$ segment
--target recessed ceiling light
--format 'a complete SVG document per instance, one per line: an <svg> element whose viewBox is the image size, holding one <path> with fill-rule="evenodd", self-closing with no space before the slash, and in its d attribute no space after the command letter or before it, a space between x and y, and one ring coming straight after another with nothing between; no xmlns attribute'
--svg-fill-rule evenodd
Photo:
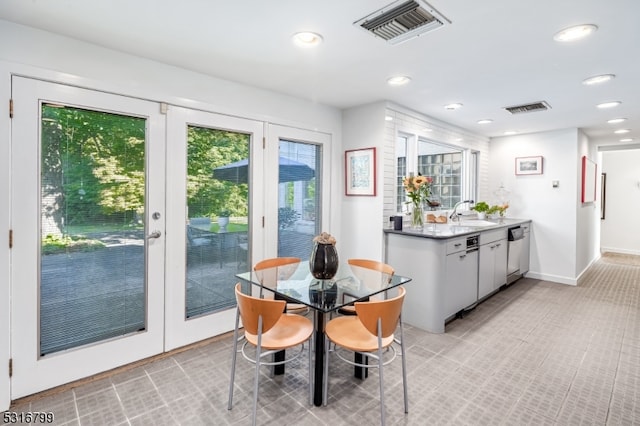
<svg viewBox="0 0 640 426"><path fill-rule="evenodd" d="M407 84L411 81L411 78L407 76L394 76L387 79L387 83L392 86L401 86Z"/></svg>
<svg viewBox="0 0 640 426"><path fill-rule="evenodd" d="M450 110L455 110L461 108L463 105L460 103L452 103L444 106L445 109Z"/></svg>
<svg viewBox="0 0 640 426"><path fill-rule="evenodd" d="M387 116L389 115L385 116L385 120L388 121L393 121L393 117L391 116Z"/></svg>
<svg viewBox="0 0 640 426"><path fill-rule="evenodd" d="M479 124L488 124L493 122L493 120L489 119L482 119L477 122Z"/></svg>
<svg viewBox="0 0 640 426"><path fill-rule="evenodd" d="M514 135L518 133L515 131L506 131L502 134L507 135Z"/></svg>
<svg viewBox="0 0 640 426"><path fill-rule="evenodd" d="M612 124L617 124L623 122L627 120L626 118L614 118L616 119L611 119L607 121L607 123Z"/></svg>
<svg viewBox="0 0 640 426"><path fill-rule="evenodd" d="M578 40L583 38L587 36L596 31L598 27L592 24L582 24L566 28L556 33L553 37L554 40L560 42L568 42Z"/></svg>
<svg viewBox="0 0 640 426"><path fill-rule="evenodd" d="M630 131L630 129L618 129L620 130L615 130L614 133L617 134L622 134L629 133Z"/></svg>
<svg viewBox="0 0 640 426"><path fill-rule="evenodd" d="M427 128L422 129L426 132L431 132L434 130L431 128L425 127Z"/></svg>
<svg viewBox="0 0 640 426"><path fill-rule="evenodd" d="M598 75L590 77L582 81L582 84L587 85L594 85L606 82L611 80L616 77L615 76L614 74L601 74L603 75Z"/></svg>
<svg viewBox="0 0 640 426"><path fill-rule="evenodd" d="M322 43L323 38L320 34L312 32L298 32L293 35L292 38L295 44L300 47L314 47Z"/></svg>
<svg viewBox="0 0 640 426"><path fill-rule="evenodd" d="M619 142L631 142L635 139L631 138L624 138L619 140L621 141Z"/></svg>
<svg viewBox="0 0 640 426"><path fill-rule="evenodd" d="M597 107L603 109L615 107L621 104L621 102L619 101L608 101L610 102L606 102L598 104Z"/></svg>

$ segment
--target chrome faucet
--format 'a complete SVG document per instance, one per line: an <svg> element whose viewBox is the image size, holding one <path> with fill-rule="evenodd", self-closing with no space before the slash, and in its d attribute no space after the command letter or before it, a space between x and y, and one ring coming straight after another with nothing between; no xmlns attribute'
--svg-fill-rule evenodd
<svg viewBox="0 0 640 426"><path fill-rule="evenodd" d="M460 219L457 213L457 208L462 204L468 203L473 205L474 201L475 200L463 200L465 201L460 201L455 204L453 208L453 211L449 217L452 221L458 220L459 223Z"/></svg>

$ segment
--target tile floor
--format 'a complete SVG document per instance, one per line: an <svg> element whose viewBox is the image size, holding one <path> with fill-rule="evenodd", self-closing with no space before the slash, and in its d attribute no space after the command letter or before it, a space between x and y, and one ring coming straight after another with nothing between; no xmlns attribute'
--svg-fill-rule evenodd
<svg viewBox="0 0 640 426"><path fill-rule="evenodd" d="M628 260L605 256L586 273L580 285L574 287L525 278L481 304L470 314L449 324L445 334L432 334L405 325L409 377L410 414L404 415L402 407L401 363L397 360L385 371L388 424L428 425L640 425L640 263L630 264ZM19 401L11 407L11 411L53 411L56 425L206 425L249 424L252 382L251 366L239 358L233 411L226 410L232 336L225 336L214 341L46 396ZM258 423L284 425L358 425L379 424L377 372L373 371L365 382L352 378L347 365L332 357L329 406L309 407L307 400L306 367L304 361L289 368L286 375L270 379L266 368L261 378Z"/></svg>

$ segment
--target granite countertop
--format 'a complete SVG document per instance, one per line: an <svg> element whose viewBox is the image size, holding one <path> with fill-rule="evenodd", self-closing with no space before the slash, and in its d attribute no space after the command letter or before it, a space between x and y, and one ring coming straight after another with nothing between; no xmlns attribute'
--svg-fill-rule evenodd
<svg viewBox="0 0 640 426"><path fill-rule="evenodd" d="M450 222L445 224L435 223L426 223L422 231L418 231L407 228L400 231L392 229L384 229L382 232L433 239L447 239L501 228L514 226L530 222L530 219L502 218L504 219L492 219L484 221L479 221L475 219L463 219L459 224L455 222Z"/></svg>

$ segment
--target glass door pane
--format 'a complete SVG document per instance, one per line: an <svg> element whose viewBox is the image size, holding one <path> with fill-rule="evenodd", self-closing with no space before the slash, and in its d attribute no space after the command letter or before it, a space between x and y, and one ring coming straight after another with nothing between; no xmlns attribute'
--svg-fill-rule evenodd
<svg viewBox="0 0 640 426"><path fill-rule="evenodd" d="M321 166L321 145L290 141L281 139L279 143L278 190L278 256L283 257L291 256L306 259L310 256L313 245L313 238L319 233L321 184L320 174Z"/></svg>
<svg viewBox="0 0 640 426"><path fill-rule="evenodd" d="M192 126L187 127L187 178L186 203L188 213L186 231L186 318L235 307L234 285L236 281L235 276L240 269L248 269L249 160L250 134Z"/></svg>
<svg viewBox="0 0 640 426"><path fill-rule="evenodd" d="M145 188L145 119L54 104L41 104L41 227L40 284L40 356L146 329L144 224Z"/></svg>

